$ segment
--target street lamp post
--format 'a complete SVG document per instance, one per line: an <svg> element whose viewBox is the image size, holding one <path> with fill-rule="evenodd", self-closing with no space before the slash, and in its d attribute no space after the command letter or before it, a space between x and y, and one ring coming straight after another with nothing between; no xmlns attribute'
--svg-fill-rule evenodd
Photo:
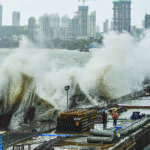
<svg viewBox="0 0 150 150"><path fill-rule="evenodd" d="M70 86L68 85L66 86L64 87L66 88L64 88L67 93L67 113L69 109L68 98L68 92L70 88Z"/></svg>

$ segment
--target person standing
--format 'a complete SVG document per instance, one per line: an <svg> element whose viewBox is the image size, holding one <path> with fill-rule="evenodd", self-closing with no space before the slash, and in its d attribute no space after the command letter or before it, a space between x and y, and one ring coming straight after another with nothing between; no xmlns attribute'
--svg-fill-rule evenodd
<svg viewBox="0 0 150 150"><path fill-rule="evenodd" d="M113 110L112 115L114 121L113 125L114 123L114 126L117 126L117 121L118 117L117 110L114 106Z"/></svg>
<svg viewBox="0 0 150 150"><path fill-rule="evenodd" d="M107 125L107 114L105 110L103 110L102 113L103 126L103 129L106 129Z"/></svg>

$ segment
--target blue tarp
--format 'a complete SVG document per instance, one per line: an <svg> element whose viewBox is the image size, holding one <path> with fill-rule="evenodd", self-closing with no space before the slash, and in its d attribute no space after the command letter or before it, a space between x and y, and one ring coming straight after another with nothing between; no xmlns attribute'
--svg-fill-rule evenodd
<svg viewBox="0 0 150 150"><path fill-rule="evenodd" d="M3 138L1 134L0 135L0 150L3 150Z"/></svg>

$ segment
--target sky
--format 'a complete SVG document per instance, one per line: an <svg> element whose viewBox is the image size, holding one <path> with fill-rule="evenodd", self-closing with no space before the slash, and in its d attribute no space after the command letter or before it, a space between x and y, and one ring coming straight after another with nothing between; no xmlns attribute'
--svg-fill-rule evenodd
<svg viewBox="0 0 150 150"><path fill-rule="evenodd" d="M57 13L61 16L62 16L66 14L71 17L74 15L78 8L78 6L82 4L82 3L77 0L1 0L1 4L3 5L3 24L6 25L11 25L12 19L12 12L15 11L20 11L21 13L21 25L26 25L29 17L33 17L37 18L41 16L46 13L48 14ZM103 22L107 19L112 20L113 14L113 9L112 11L113 5L112 0L90 0L85 4L90 6L89 7L89 12L96 11L97 15L97 25L99 25L102 31L103 26ZM144 19L145 13L150 13L150 0L132 0L132 6L131 4L132 12L132 25L136 25L138 27L142 27L142 22Z"/></svg>

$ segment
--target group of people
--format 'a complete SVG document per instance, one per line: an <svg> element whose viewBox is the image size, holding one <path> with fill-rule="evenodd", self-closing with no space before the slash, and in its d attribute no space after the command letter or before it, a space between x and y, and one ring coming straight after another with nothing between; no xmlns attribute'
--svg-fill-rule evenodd
<svg viewBox="0 0 150 150"><path fill-rule="evenodd" d="M111 116L112 114L113 121L114 119L113 125L116 126L117 126L117 121L118 117L117 110L114 106ZM107 114L105 110L103 110L102 113L103 126L104 130L107 126Z"/></svg>

